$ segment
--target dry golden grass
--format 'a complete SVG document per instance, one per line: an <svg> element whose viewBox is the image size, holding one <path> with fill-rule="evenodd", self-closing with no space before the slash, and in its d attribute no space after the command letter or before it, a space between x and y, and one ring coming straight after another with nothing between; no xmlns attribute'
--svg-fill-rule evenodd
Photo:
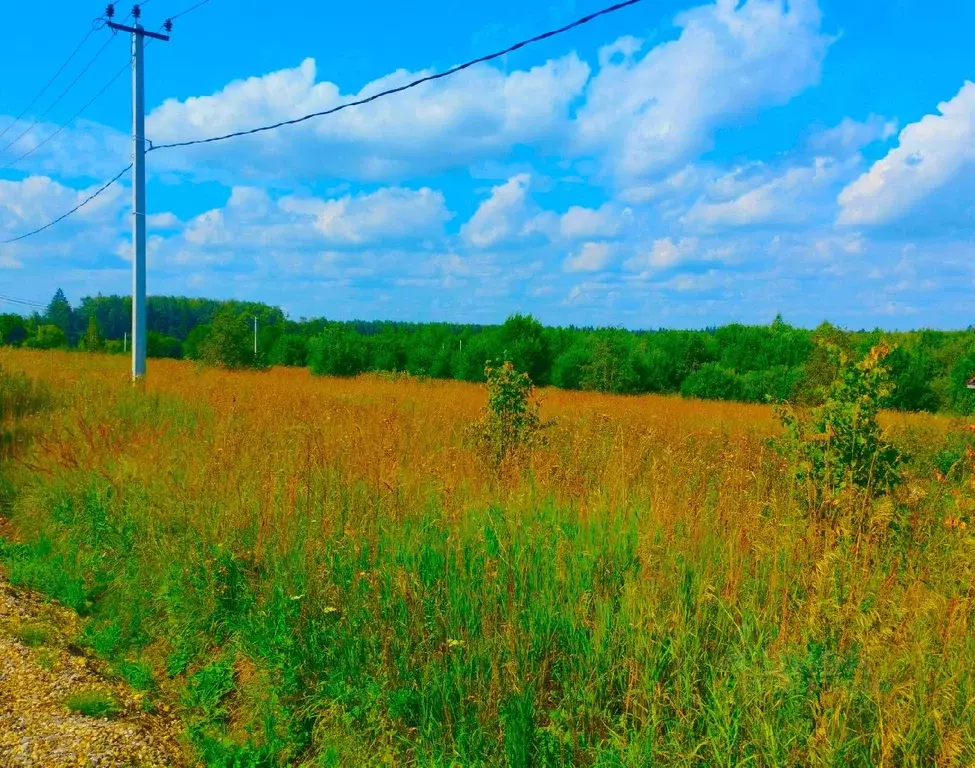
<svg viewBox="0 0 975 768"><path fill-rule="evenodd" d="M134 390L123 358L2 350L0 365L46 381L56 393L56 408L28 419L34 442L9 473L18 493L13 518L26 542L44 536L64 548L106 553L99 562L78 553L57 562L89 589L92 568L120 593L118 600L92 593L94 635L117 620L124 638L106 653L150 654L195 692L212 678L236 681L237 710L230 728L196 692L186 707L192 734L205 757L245 747L291 761L299 754L323 764L372 764L383 756L400 764L618 765L752 763L757 764L963 765L975 762L975 644L971 638L973 549L970 533L942 524L969 482L960 465L944 483L933 474L940 452L960 425L945 417L891 414L884 418L895 440L916 455L911 473L893 497L857 507L831 523L810 521L796 504L786 465L768 441L779 432L770 407L542 390L543 440L523 467L496 469L465 444L464 431L484 407L484 388L462 383L365 376L350 380L318 379L297 368L234 374L173 361L151 361L148 381ZM240 724L262 722L277 707L278 723L261 737ZM31 551L23 563L52 557ZM137 609L141 630L127 628Z"/></svg>

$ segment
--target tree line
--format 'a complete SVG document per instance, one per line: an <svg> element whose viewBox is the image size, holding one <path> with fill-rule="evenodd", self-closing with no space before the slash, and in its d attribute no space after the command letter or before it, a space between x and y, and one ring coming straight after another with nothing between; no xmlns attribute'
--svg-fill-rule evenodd
<svg viewBox="0 0 975 768"><path fill-rule="evenodd" d="M509 361L538 385L626 394L677 393L688 397L755 402L815 402L836 374L836 359L827 351L831 346L858 358L883 340L894 349L885 361L894 387L884 406L902 410L975 414L975 393L965 385L975 371L975 331L847 331L825 322L813 330L790 326L779 317L765 326L734 324L697 330L659 330L637 331L609 328L544 326L531 316L515 314L497 326L379 321L290 320L280 309L259 303L158 296L147 299L147 350L149 357L185 358L228 367L307 366L318 375L351 376L366 372L399 372L417 376L484 382L486 365ZM15 314L0 315L1 344L41 349L70 348L121 354L132 317L129 296L88 296L73 308L59 289L45 311L26 317ZM257 318L257 356L254 352L252 319Z"/></svg>

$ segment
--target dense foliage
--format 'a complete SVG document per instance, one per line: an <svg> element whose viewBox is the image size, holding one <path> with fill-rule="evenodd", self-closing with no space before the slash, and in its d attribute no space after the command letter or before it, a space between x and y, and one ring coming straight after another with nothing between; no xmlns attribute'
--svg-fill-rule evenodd
<svg viewBox="0 0 975 768"><path fill-rule="evenodd" d="M882 341L892 349L886 361L892 385L883 407L912 411L975 413L975 393L964 386L975 370L975 330L898 332L847 331L825 322L814 330L792 327L778 317L768 326L729 325L701 330L634 330L544 326L531 316L515 314L498 326L370 321L289 320L280 309L257 303L169 297L149 297L147 350L150 357L189 358L233 367L308 366L319 375L352 376L366 372L401 372L416 376L483 382L485 366L510 361L516 370L527 373L534 385L617 393L678 393L687 397L735 401L822 403L838 366L827 350L832 346L857 359ZM130 327L130 299L119 296L86 297L73 309L59 290L44 316L0 315L0 344L38 348L87 347L95 330L102 350L121 353L124 349L123 335ZM253 354L253 318L258 324L258 355ZM221 311L234 322L214 323Z"/></svg>

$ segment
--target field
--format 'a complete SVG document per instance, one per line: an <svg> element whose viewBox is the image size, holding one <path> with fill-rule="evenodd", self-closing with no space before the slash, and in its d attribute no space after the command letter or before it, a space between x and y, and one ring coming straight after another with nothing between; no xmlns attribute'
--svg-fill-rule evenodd
<svg viewBox="0 0 975 768"><path fill-rule="evenodd" d="M9 580L42 590L85 616L82 641L148 691L147 707L177 703L194 753L212 765L623 766L668 765L972 765L975 761L975 538L962 523L972 492L962 423L935 416L884 415L883 422L895 444L911 457L904 482L891 494L850 505L828 518L813 516L798 502L788 462L773 446L779 428L770 407L666 398L541 390L542 437L522 463L497 469L464 438L486 404L484 386L396 377L314 378L304 368L232 373L174 361L153 361L144 388L128 384L127 361L118 357L2 349L0 366L46 383L51 404L9 426L3 477L4 508L17 538L0 545Z"/></svg>

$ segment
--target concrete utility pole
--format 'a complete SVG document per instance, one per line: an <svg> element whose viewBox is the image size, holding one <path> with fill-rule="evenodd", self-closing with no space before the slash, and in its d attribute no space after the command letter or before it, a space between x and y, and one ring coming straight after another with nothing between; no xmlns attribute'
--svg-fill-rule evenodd
<svg viewBox="0 0 975 768"><path fill-rule="evenodd" d="M255 315L253 318L254 324L254 354L255 360L258 354L258 319Z"/></svg>
<svg viewBox="0 0 975 768"><path fill-rule="evenodd" d="M158 40L169 41L168 35L147 31L140 25L141 10L139 4L132 7L133 27L115 23L110 20L114 13L113 5L109 5L107 11L108 25L112 30L132 33L133 169L133 272L132 305L132 377L135 382L146 374L146 255L145 131L144 74L144 40L146 36ZM171 22L166 21L167 32L172 28Z"/></svg>

